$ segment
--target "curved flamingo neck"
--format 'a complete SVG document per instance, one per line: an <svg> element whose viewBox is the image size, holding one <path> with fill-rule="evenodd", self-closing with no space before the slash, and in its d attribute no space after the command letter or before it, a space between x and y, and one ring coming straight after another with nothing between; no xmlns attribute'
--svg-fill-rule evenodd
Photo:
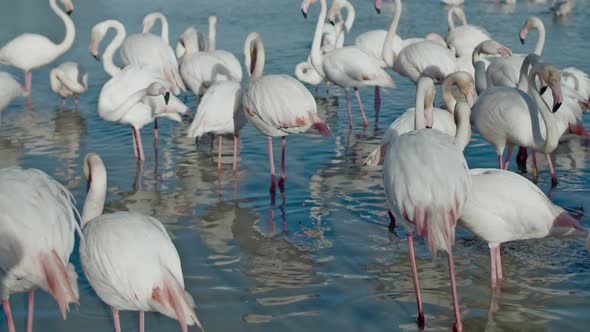
<svg viewBox="0 0 590 332"><path fill-rule="evenodd" d="M59 16L65 25L65 31L66 31L64 39L61 43L56 45L57 53L61 55L71 48L75 38L75 27L73 22L69 15L68 15L57 5L56 0L49 0L50 6L57 16Z"/></svg>
<svg viewBox="0 0 590 332"><path fill-rule="evenodd" d="M336 25L337 37L335 45L335 48L342 48L344 44L345 34L346 34L345 29L346 28L344 23L341 19Z"/></svg>
<svg viewBox="0 0 590 332"><path fill-rule="evenodd" d="M346 32L350 31L351 28L354 23L356 15L355 9L354 8L350 2L345 0L343 3L343 8L347 9L347 14L346 19L344 25L346 29Z"/></svg>
<svg viewBox="0 0 590 332"><path fill-rule="evenodd" d="M401 17L402 9L402 5L401 0L395 0L394 7L394 14L387 34L385 40L382 50L382 57L387 66L393 67L395 60L396 53L393 50L393 42L396 35L398 25Z"/></svg>
<svg viewBox="0 0 590 332"><path fill-rule="evenodd" d="M480 43L474 50L472 54L472 64L474 67L474 77L476 90L479 95L487 88L486 67L485 63L481 59L481 52L482 46Z"/></svg>
<svg viewBox="0 0 590 332"><path fill-rule="evenodd" d="M535 77L540 75L539 71L534 67L528 75L528 93L534 101L544 121L546 129L546 134L544 143L541 152L548 153L552 152L557 147L558 143L559 135L556 124L555 117L544 100L542 98L537 89L535 82Z"/></svg>
<svg viewBox="0 0 590 332"><path fill-rule="evenodd" d="M147 33L150 32L150 29L145 29L147 21L151 20L152 21L159 20L161 24L161 37L168 45L169 41L169 27L168 22L166 16L159 12L154 12L156 13L149 14L145 16L144 21L144 29L143 33Z"/></svg>
<svg viewBox="0 0 590 332"><path fill-rule="evenodd" d="M326 0L320 0L320 4L321 8L316 27L315 31L310 55L312 64L316 70L321 76L326 77L322 66L323 56L321 50L322 31L324 26L327 12Z"/></svg>
<svg viewBox="0 0 590 332"><path fill-rule="evenodd" d="M452 94L452 86L455 82L456 81L449 78L448 78L443 81L441 88L442 92L442 96L446 106L447 111L452 114L454 113L455 107L457 103L457 101Z"/></svg>
<svg viewBox="0 0 590 332"><path fill-rule="evenodd" d="M261 77L263 73L265 60L265 53L263 41L258 33L251 33L248 37L244 45L244 50L246 66L250 79Z"/></svg>
<svg viewBox="0 0 590 332"><path fill-rule="evenodd" d="M107 184L107 173L103 162L99 156L95 154L90 154L85 158L84 165L84 172L86 177L89 182L88 192L85 200L81 218L81 227L83 228L88 222L102 214L104 208L104 204L106 196Z"/></svg>
<svg viewBox="0 0 590 332"><path fill-rule="evenodd" d="M537 40L536 45L533 52L534 53L538 55L541 55L543 51L545 42L546 34L545 28L543 23L540 19L536 19L534 27L538 29L538 36Z"/></svg>
<svg viewBox="0 0 590 332"><path fill-rule="evenodd" d="M461 21L463 26L468 24L464 11L458 7L452 7L448 12L448 18L447 16L448 22L448 26L451 31L455 29L454 17L457 16Z"/></svg>
<svg viewBox="0 0 590 332"><path fill-rule="evenodd" d="M215 51L216 49L216 25L217 21L216 17L212 16L210 17L209 18L208 39L208 51Z"/></svg>
<svg viewBox="0 0 590 332"><path fill-rule="evenodd" d="M468 144L471 138L472 131L471 130L470 119L471 109L466 101L461 100L456 103L454 111L454 115L456 124L455 144L463 151Z"/></svg>
<svg viewBox="0 0 590 332"><path fill-rule="evenodd" d="M418 83L416 95L415 116L415 125L414 129L417 130L426 128L425 119L425 104L426 97L428 93L432 93L431 88L432 90L435 88L431 80L430 83L428 78L421 78Z"/></svg>
<svg viewBox="0 0 590 332"><path fill-rule="evenodd" d="M113 27L116 31L116 35L106 48L103 54L103 64L104 70L112 76L117 75L121 70L121 68L114 64L113 60L114 54L123 42L126 36L126 31L123 25L119 21L113 20L108 20L107 30Z"/></svg>
<svg viewBox="0 0 590 332"><path fill-rule="evenodd" d="M519 80L517 86L518 89L522 91L527 92L529 88L528 77L530 67L536 65L540 60L540 56L533 54L529 54L524 60L522 64L520 69Z"/></svg>

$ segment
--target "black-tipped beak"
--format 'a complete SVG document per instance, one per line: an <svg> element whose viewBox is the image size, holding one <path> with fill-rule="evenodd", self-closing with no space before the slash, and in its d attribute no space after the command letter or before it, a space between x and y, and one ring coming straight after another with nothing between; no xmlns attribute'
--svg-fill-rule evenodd
<svg viewBox="0 0 590 332"><path fill-rule="evenodd" d="M70 10L66 11L67 15L70 16L71 16L71 15L73 12L73 10Z"/></svg>
<svg viewBox="0 0 590 332"><path fill-rule="evenodd" d="M332 26L335 26L335 24L334 20L329 20L329 21Z"/></svg>
<svg viewBox="0 0 590 332"><path fill-rule="evenodd" d="M543 95L547 89L547 86L543 86L542 88L541 86L540 93L542 95Z"/></svg>
<svg viewBox="0 0 590 332"><path fill-rule="evenodd" d="M381 14L381 9L380 8L376 8L376 12L379 14Z"/></svg>
<svg viewBox="0 0 590 332"><path fill-rule="evenodd" d="M100 62L100 57L97 53L96 55L91 53L92 56L96 61Z"/></svg>
<svg viewBox="0 0 590 332"><path fill-rule="evenodd" d="M164 95L165 104L168 105L168 104L170 97L170 93L168 90Z"/></svg>
<svg viewBox="0 0 590 332"><path fill-rule="evenodd" d="M524 39L520 37L519 37L521 44L524 45L525 43L525 39Z"/></svg>
<svg viewBox="0 0 590 332"><path fill-rule="evenodd" d="M558 102L558 103L554 105L552 110L554 114L558 109L559 109L562 104L563 103Z"/></svg>
<svg viewBox="0 0 590 332"><path fill-rule="evenodd" d="M302 9L301 11L304 18L305 19L307 19L307 13Z"/></svg>

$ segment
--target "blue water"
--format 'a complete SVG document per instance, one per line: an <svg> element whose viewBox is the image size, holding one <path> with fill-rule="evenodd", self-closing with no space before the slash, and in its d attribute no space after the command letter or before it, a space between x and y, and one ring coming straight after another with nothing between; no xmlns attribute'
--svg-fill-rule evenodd
<svg viewBox="0 0 590 332"><path fill-rule="evenodd" d="M142 16L157 9L168 16L172 41L191 23L206 31L207 16L218 15L218 48L232 51L242 60L242 44L248 32L259 31L264 39L267 56L265 73L292 73L296 63L307 58L319 5L313 5L307 22L301 16L298 0L244 0L192 1L104 0L75 2L76 41L72 49L57 61L77 61L89 70L90 91L81 97L79 109L60 110L60 99L49 90L49 66L33 72L33 109L26 109L24 100L17 100L4 111L0 133L0 167L11 165L40 168L55 177L72 191L81 206L86 194L81 164L86 152L98 152L104 159L109 174L106 212L128 210L155 216L165 224L180 254L188 291L195 297L198 315L207 331L347 331L418 330L415 322L416 308L404 233L390 234L380 168L362 168L362 161L377 144L389 123L414 103L414 84L394 73L397 89L384 92L378 123L372 111L373 90L362 91L371 124L363 131L358 108L353 102L354 130L349 131L342 93L333 89L334 98L327 103L322 99L320 110L333 132L327 139L312 132L287 138L287 189L273 200L268 193L268 161L265 138L250 125L243 128L238 175L231 173L231 146L228 139L224 147L223 172L217 174L217 141L211 146L205 139L198 147L185 136L188 125L161 121L159 151L154 152L150 127L142 130L147 162L139 166L133 158L129 128L101 120L96 111L98 93L109 77L88 53L89 31L94 24L110 17L122 21L130 34L140 32ZM488 245L463 232L458 233L455 249L458 288L466 331L539 331L586 330L590 321L590 259L581 240L539 240L508 244L503 247L505 281L497 309L490 304ZM539 15L547 27L546 58L561 67L575 66L589 73L590 1L578 0L575 13L564 21L553 21L546 4L520 3L506 7L491 1L467 1L466 10L470 23L484 26L496 39L519 53L532 49L537 33L531 33L524 47L519 42L517 34L528 15ZM112 331L110 311L93 292L84 277L76 253L71 257L79 271L80 307L72 307L66 322L60 319L56 305L49 295L37 291L35 331ZM560 181L551 198L580 217L588 227L590 175L588 140L573 138L561 144L553 156ZM451 330L453 316L445 256L432 259L421 239L416 247L428 330ZM63 38L63 26L44 1L18 0L0 12L0 45L22 32L41 32L57 42ZM446 34L446 9L435 0L405 1L399 33L402 37L422 36L431 31ZM354 1L358 16L347 43L362 31L387 27L391 13L376 14L370 0ZM470 167L496 167L496 157L490 146L477 135L465 151ZM178 323L160 315L147 314L147 331L179 331ZM11 297L18 331L24 329L26 318L26 294ZM138 314L121 313L123 331L138 330ZM538 182L543 191L549 192L549 175L544 163ZM0 331L7 331L4 317L0 314ZM22 73L3 67L22 80ZM275 141L277 168L280 143ZM190 97L187 104L194 110L194 98Z"/></svg>

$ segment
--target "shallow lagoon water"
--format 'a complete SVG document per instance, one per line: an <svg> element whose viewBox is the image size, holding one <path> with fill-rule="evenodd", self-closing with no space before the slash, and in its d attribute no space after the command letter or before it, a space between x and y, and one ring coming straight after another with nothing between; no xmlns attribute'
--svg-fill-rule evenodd
<svg viewBox="0 0 590 332"><path fill-rule="evenodd" d="M129 128L100 120L96 111L98 93L108 76L88 53L89 31L94 24L109 17L123 21L129 34L140 32L142 15L158 10L168 15L172 40L191 23L206 31L207 15L218 15L218 48L232 51L242 60L242 44L249 31L260 31L266 45L266 73L292 73L296 64L307 57L319 8L315 4L307 21L301 17L298 0L144 1L136 0L75 1L76 41L72 49L57 61L76 60L89 70L91 90L81 98L78 109L60 110L60 99L49 90L49 66L33 72L33 109L27 109L23 100L17 100L3 112L0 133L0 167L18 165L43 169L66 185L82 205L86 193L81 164L87 151L99 152L109 169L107 211L129 210L155 216L165 224L180 254L188 291L196 298L198 315L207 331L416 331L416 309L404 232L389 233L380 168L360 167L367 154L376 147L386 126L414 102L414 85L394 73L397 89L382 93L382 106L377 118L372 111L373 90L362 91L371 124L363 131L357 105L353 102L354 130L349 132L343 94L333 88L331 100L319 99L320 111L333 131L327 139L313 132L288 138L286 191L273 198L268 194L268 163L265 138L249 125L243 129L238 173L231 174L231 143L224 144L223 171L217 174L217 145L203 139L197 148L193 139L184 138L188 125L161 120L159 151L151 148L151 128L142 130L147 161L141 166L133 159ZM459 296L466 331L540 331L585 330L590 322L590 258L579 239L565 240L548 239L506 244L503 248L505 282L497 306L490 303L488 245L459 230L455 251ZM521 0L514 6L501 6L492 1L467 1L466 10L470 23L484 26L499 41L519 53L532 49L537 33L531 33L525 46L520 45L517 34L528 15L539 15L547 27L546 58L561 67L574 66L588 72L589 0L578 0L575 14L566 20L554 21L548 11L548 4L531 4ZM560 180L551 197L590 227L590 218L584 213L590 202L589 141L574 137L561 144L553 156ZM96 296L83 276L76 252L72 258L80 277L81 305L72 307L67 320L62 321L51 296L37 291L35 331L112 331L110 310ZM432 259L421 239L416 247L428 330L450 330L453 320L445 254ZM0 45L22 32L42 32L55 41L63 39L63 26L45 1L24 0L11 3L11 9L1 11ZM405 1L399 33L402 37L422 36L431 31L446 34L446 9L435 0ZM346 42L368 29L386 29L391 12L376 15L370 0L354 1L358 18ZM465 151L470 167L497 167L493 149L477 135ZM147 331L177 331L178 323L161 315L147 314ZM24 329L26 320L26 294L11 297L18 331ZM123 331L138 330L138 314L126 312L121 315ZM549 193L549 174L543 164L538 185ZM0 331L7 331L4 317L0 314ZM22 82L22 73L3 68L15 74ZM194 97L186 103L194 110ZM275 144L275 158L280 152Z"/></svg>

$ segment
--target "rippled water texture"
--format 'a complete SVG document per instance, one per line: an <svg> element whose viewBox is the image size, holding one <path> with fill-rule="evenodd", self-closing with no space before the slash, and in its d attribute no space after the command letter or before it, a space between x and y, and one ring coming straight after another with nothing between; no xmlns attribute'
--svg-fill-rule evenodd
<svg viewBox="0 0 590 332"><path fill-rule="evenodd" d="M414 102L414 85L395 74L397 89L384 92L378 123L372 111L373 90L362 91L371 124L363 131L358 108L353 102L355 130L348 130L344 98L339 90L329 102L321 101L321 114L333 130L331 137L324 138L314 133L288 137L286 192L271 199L268 192L268 163L265 138L249 125L243 128L238 176L231 174L231 142L226 141L222 173L216 172L217 146L204 139L197 148L193 140L184 137L187 125L161 121L159 152L151 147L152 134L148 126L143 131L147 161L140 167L133 159L130 128L100 120L96 112L98 92L108 76L88 53L90 26L109 17L123 21L129 33L140 32L142 15L159 9L169 17L172 40L191 23L206 31L207 15L218 15L218 48L234 52L242 60L242 44L249 31L260 31L268 51L265 73L292 73L296 63L307 58L319 5L314 5L307 21L301 17L298 0L230 0L188 1L118 0L74 1L77 33L75 46L58 61L76 60L89 70L91 90L82 97L78 110L59 110L60 99L49 91L49 67L33 71L33 110L25 110L25 102L20 99L4 110L0 132L0 167L15 165L39 168L54 176L74 193L80 208L85 196L81 162L88 151L101 153L109 173L107 211L131 210L155 216L167 226L182 260L187 288L197 302L197 311L206 331L351 331L418 330L415 322L416 308L404 234L389 234L380 168L364 168L359 165L378 143L386 126ZM488 245L463 232L458 233L455 252L458 286L466 331L544 331L587 330L590 323L590 259L580 240L541 240L507 244L503 248L505 281L498 308L490 308ZM521 53L531 49L537 33L532 33L524 47L519 42L517 34L528 15L540 15L547 28L546 58L560 66L576 66L589 73L590 1L578 0L575 14L564 21L554 22L545 4L535 5L521 0L510 8L487 1L467 0L466 11L470 22L486 27L498 41ZM561 144L553 156L561 182L553 192L553 200L582 218L582 222L590 227L588 211L590 182L589 141L575 138ZM80 306L72 309L66 321L60 320L56 303L45 293L37 292L35 331L112 331L110 311L93 293L82 273L76 253L72 258L80 276ZM431 259L422 240L418 241L417 252L428 330L451 329L453 318L445 255ZM44 0L18 0L0 10L0 45L22 32L42 32L55 41L63 39L63 26ZM399 33L402 37L422 36L431 31L446 34L446 9L434 0L405 1ZM377 16L370 0L356 1L357 19L347 43L360 32L388 26L390 11ZM496 167L496 156L488 144L476 135L465 151L470 167ZM147 314L147 331L179 331L177 322L159 315ZM11 297L18 330L25 330L26 294ZM138 330L138 314L122 313L123 331ZM543 164L539 184L546 193L549 189L549 173ZM0 314L0 331L6 331L4 316ZM22 81L22 73L3 68L12 72ZM194 97L187 102L194 111Z"/></svg>

